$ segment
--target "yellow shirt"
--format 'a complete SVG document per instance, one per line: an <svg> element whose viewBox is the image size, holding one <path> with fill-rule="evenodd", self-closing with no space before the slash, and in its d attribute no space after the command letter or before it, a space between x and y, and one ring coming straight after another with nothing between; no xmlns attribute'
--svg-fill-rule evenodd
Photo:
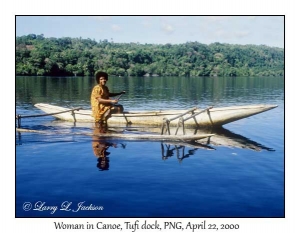
<svg viewBox="0 0 300 233"><path fill-rule="evenodd" d="M103 120L102 117L106 111L110 109L111 105L109 104L100 104L97 98L108 99L109 99L109 90L107 86L96 85L93 89L91 95L91 101L92 115L94 118L96 122Z"/></svg>

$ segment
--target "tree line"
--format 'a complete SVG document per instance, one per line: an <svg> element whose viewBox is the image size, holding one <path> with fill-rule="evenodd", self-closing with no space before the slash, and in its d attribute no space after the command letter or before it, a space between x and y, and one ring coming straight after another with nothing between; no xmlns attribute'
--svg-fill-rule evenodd
<svg viewBox="0 0 300 233"><path fill-rule="evenodd" d="M262 45L237 45L217 43L213 43L208 45L197 42L187 42L183 44L150 44L128 43L119 43L109 42L107 39L97 42L91 39L73 38L68 37L60 38L46 38L42 35L29 34L29 35L16 37L16 75L45 76L93 76L96 70L102 70L113 76L284 76L284 49Z"/></svg>

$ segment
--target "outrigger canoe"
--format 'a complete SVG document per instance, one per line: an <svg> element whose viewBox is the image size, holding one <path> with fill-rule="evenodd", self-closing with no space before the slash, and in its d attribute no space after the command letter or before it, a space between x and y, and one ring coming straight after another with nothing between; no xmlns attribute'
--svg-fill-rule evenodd
<svg viewBox="0 0 300 233"><path fill-rule="evenodd" d="M171 126L178 126L178 120L173 120L179 118L183 121L186 128L205 127L220 127L223 125L248 117L270 110L277 107L277 105L246 105L244 106L221 107L219 108L209 107L205 109L194 108L189 110L168 110L146 111L126 111L122 113L114 114L108 119L108 124L121 125L141 125L162 126L163 122L167 120L170 127ZM34 105L44 112L58 119L66 121L79 122L94 122L94 119L91 115L91 110L84 110L80 108L67 108L43 103L39 103Z"/></svg>

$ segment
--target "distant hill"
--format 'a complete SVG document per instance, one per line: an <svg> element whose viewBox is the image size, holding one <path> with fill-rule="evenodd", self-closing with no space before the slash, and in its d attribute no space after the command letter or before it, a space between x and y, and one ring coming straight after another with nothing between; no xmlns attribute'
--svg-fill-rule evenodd
<svg viewBox="0 0 300 233"><path fill-rule="evenodd" d="M96 70L102 70L108 72L109 75L122 76L284 76L284 49L262 45L238 45L215 43L207 45L196 42L189 42L182 44L149 44L127 43L116 43L105 40L97 42L91 39L73 38L66 37L62 38L46 38L42 35L31 34L26 36L16 37L16 75L45 76L92 76Z"/></svg>

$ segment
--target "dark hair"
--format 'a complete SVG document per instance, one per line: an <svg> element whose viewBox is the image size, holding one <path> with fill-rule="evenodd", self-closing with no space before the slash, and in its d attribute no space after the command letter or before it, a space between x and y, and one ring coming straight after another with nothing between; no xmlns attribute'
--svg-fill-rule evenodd
<svg viewBox="0 0 300 233"><path fill-rule="evenodd" d="M107 81L108 79L108 74L106 72L98 71L95 73L95 78L97 83L99 84L99 80L101 76L102 77L106 78Z"/></svg>

